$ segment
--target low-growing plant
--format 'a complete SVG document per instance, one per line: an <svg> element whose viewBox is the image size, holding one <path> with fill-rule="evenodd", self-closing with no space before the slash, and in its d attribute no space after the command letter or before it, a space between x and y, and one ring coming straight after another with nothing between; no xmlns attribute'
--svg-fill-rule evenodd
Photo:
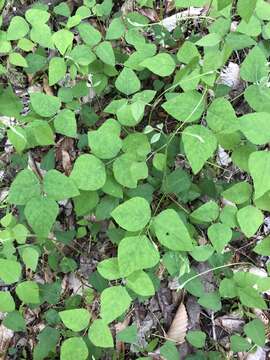
<svg viewBox="0 0 270 360"><path fill-rule="evenodd" d="M15 332L28 333L30 311L36 311L43 325L34 343L32 354L16 354L17 348L10 346L9 356L38 359L54 358L83 360L87 359L124 358L114 341L130 344L132 349L125 358L150 359L147 354L157 350L167 360L179 359L174 342L160 340L143 345L139 340L135 323L115 335L112 325L115 321L122 321L137 301L144 302L152 298L167 278L177 278L179 289L194 297L207 314L226 314L235 309L241 314L246 326L230 335L230 353L249 352L265 345L267 331L262 321L257 319L253 309L267 310L268 306L265 295L270 288L270 278L250 270L259 264L259 256L270 256L270 241L259 232L270 209L270 154L268 150L270 139L269 70L270 4L263 0L175 0L171 15L183 11L170 29L163 18L163 2L148 0L133 1L134 11L113 0L96 1L92 0L61 2L52 7L38 1L6 21L5 17L8 1L0 0L2 10L0 38L1 73L0 104L2 144L6 138L12 147L1 165L9 175L4 175L1 195L0 270L0 310L6 314L2 325ZM191 329L185 338L195 351L185 359L212 359L225 358L225 350L211 331ZM82 290L70 297L64 286L68 274L80 274ZM87 257L90 263L86 276L81 275L80 260ZM213 291L206 288L203 279L210 272L213 276ZM200 15L184 12L189 6L202 7ZM198 270L198 263L204 263L203 271ZM155 21L150 17L154 12L159 17Z"/></svg>

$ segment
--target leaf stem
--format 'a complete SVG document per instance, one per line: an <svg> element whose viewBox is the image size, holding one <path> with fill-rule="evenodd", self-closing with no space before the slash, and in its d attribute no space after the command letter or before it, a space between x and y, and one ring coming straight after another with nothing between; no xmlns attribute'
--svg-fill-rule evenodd
<svg viewBox="0 0 270 360"><path fill-rule="evenodd" d="M177 290L181 290L182 289L190 282L196 279L197 278L207 274L213 271L225 268L232 267L239 265L250 265L250 263L248 262L239 262L237 263L232 263L219 266L209 269L193 276L182 283L177 289Z"/></svg>

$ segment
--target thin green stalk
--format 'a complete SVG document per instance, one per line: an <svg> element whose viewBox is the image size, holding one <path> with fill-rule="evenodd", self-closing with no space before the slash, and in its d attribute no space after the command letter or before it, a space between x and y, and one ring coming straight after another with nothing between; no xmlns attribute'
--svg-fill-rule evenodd
<svg viewBox="0 0 270 360"><path fill-rule="evenodd" d="M233 263L227 264L212 268L195 275L192 277L188 279L183 283L179 286L177 290L181 290L182 289L190 282L196 279L213 271L225 268L232 267L239 265L251 265L250 263L246 262L239 262L237 263Z"/></svg>

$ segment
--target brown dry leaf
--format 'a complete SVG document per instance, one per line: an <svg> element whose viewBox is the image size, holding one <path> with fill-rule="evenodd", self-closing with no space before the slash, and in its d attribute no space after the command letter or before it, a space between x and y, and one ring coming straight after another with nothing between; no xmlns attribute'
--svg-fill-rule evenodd
<svg viewBox="0 0 270 360"><path fill-rule="evenodd" d="M48 78L44 76L43 81L43 88L44 90L47 95L53 96L54 94L51 87L50 87L48 82Z"/></svg>
<svg viewBox="0 0 270 360"><path fill-rule="evenodd" d="M69 154L66 150L62 150L62 165L64 170L66 174L70 174L72 167L70 156Z"/></svg>
<svg viewBox="0 0 270 360"><path fill-rule="evenodd" d="M178 344L180 344L184 342L187 331L188 323L188 318L185 306L182 302L179 306L171 325L167 334L166 338L175 342Z"/></svg>
<svg viewBox="0 0 270 360"><path fill-rule="evenodd" d="M6 356L6 353L9 347L11 341L14 335L14 332L7 328L3 325L1 325L0 328L0 360L5 360Z"/></svg>

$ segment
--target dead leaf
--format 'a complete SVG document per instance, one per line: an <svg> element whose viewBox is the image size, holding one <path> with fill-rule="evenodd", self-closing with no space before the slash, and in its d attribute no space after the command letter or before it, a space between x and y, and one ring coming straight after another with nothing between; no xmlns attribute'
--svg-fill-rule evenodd
<svg viewBox="0 0 270 360"><path fill-rule="evenodd" d="M5 360L6 356L6 353L9 347L10 343L14 335L14 332L3 325L1 325L0 328L0 360Z"/></svg>
<svg viewBox="0 0 270 360"><path fill-rule="evenodd" d="M50 87L48 82L48 78L44 76L43 79L43 88L46 94L51 96L55 95L54 94L51 87Z"/></svg>
<svg viewBox="0 0 270 360"><path fill-rule="evenodd" d="M72 167L71 161L69 153L65 150L62 150L62 165L65 172L65 174L70 174Z"/></svg>
<svg viewBox="0 0 270 360"><path fill-rule="evenodd" d="M238 64L231 62L229 62L228 66L224 67L221 72L220 77L221 83L230 87L233 89L237 89L240 85L241 84L240 73L240 68Z"/></svg>
<svg viewBox="0 0 270 360"><path fill-rule="evenodd" d="M197 8L191 7L187 10L185 10L178 13L169 17L165 18L161 21L161 25L165 27L169 32L173 31L177 26L179 22L191 17L197 17L201 15L203 13L204 9L202 8Z"/></svg>
<svg viewBox="0 0 270 360"><path fill-rule="evenodd" d="M258 347L256 351L253 353L248 353L246 357L245 356L245 360L265 360L266 358L266 352L263 348L259 347Z"/></svg>
<svg viewBox="0 0 270 360"><path fill-rule="evenodd" d="M166 338L175 342L178 344L180 344L184 342L187 331L188 323L188 319L186 310L185 305L181 303L176 313L168 332Z"/></svg>

